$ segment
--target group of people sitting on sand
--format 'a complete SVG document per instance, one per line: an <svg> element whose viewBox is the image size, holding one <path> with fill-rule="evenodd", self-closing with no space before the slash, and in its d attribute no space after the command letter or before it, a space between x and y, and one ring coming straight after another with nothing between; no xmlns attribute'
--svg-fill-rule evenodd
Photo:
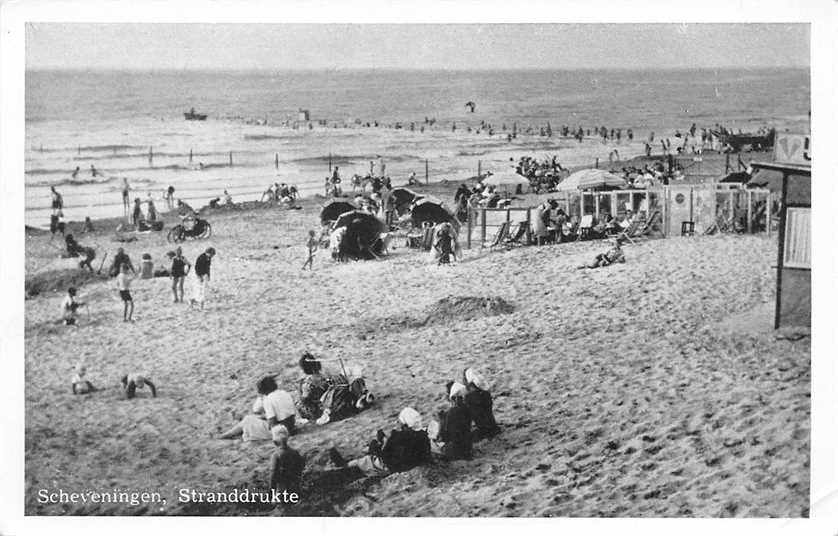
<svg viewBox="0 0 838 536"><path fill-rule="evenodd" d="M260 202L270 202L288 205L293 205L299 195L298 188L294 185L289 185L283 182L279 183L275 182L263 193L260 199Z"/></svg>
<svg viewBox="0 0 838 536"><path fill-rule="evenodd" d="M245 441L273 441L277 448L271 460L271 489L299 492L305 462L302 455L288 445L289 437L301 432L302 428L312 422L321 425L350 417L372 406L375 399L367 389L362 374L345 370L340 373L325 372L320 359L306 351L298 362L304 376L298 380L297 402L289 392L279 388L274 375L265 376L256 383L257 395L250 412L238 424L218 435L220 439L241 439ZM360 476L382 476L390 473L405 471L430 462L434 456L448 460L471 459L475 442L497 435L500 431L493 412L493 400L484 377L475 368L466 368L462 377L445 384L445 397L448 401L447 407L437 412L436 418L426 424L418 410L407 406L398 414L397 427L388 434L379 429L360 455L348 458L333 447L329 450L330 460L336 471L353 470Z"/></svg>
<svg viewBox="0 0 838 536"><path fill-rule="evenodd" d="M311 422L320 425L345 419L369 407L374 403L375 397L367 388L361 371L353 368L343 368L341 372L324 371L321 360L306 351L298 361L303 376L298 382L298 401L295 403L290 393L278 387L275 375L268 375L259 380L256 385L257 395L250 412L233 427L218 436L222 439L241 438L246 441L271 440L271 428L281 424L293 436L299 427Z"/></svg>

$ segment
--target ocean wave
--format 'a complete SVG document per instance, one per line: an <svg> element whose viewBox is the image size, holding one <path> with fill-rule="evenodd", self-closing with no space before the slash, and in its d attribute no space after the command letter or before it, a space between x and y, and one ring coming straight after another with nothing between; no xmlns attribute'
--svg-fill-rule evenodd
<svg viewBox="0 0 838 536"><path fill-rule="evenodd" d="M284 140L294 138L295 136L282 135L266 134L244 134L244 140L251 141L274 140Z"/></svg>
<svg viewBox="0 0 838 536"><path fill-rule="evenodd" d="M311 157L305 157L288 160L285 161L298 164L318 164L330 162L334 165L348 165L361 160L369 161L370 160L377 161L380 155L346 155L332 154L331 156L327 155L323 155Z"/></svg>
<svg viewBox="0 0 838 536"><path fill-rule="evenodd" d="M104 185L113 183L117 181L121 181L122 177L110 175L100 179L96 178L76 179L68 178L57 180L51 180L33 181L25 183L27 187L52 186L82 186L99 184ZM153 183L153 180L145 178L129 178L130 183L141 183L139 184ZM119 185L115 190L122 189Z"/></svg>

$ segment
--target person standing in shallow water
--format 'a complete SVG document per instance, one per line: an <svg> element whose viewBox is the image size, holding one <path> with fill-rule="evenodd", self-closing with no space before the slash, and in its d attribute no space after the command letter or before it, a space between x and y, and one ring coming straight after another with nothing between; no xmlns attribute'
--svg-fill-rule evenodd
<svg viewBox="0 0 838 536"><path fill-rule="evenodd" d="M124 216L126 219L129 217L130 207L130 203L129 196L130 188L127 177L123 178L122 196L124 212Z"/></svg>

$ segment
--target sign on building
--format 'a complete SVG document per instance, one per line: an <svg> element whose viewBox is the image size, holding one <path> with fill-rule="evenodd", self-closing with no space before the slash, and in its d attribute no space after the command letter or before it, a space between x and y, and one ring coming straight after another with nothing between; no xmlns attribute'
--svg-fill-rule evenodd
<svg viewBox="0 0 838 536"><path fill-rule="evenodd" d="M788 164L811 165L812 155L811 138L810 134L777 133L774 148L774 162Z"/></svg>

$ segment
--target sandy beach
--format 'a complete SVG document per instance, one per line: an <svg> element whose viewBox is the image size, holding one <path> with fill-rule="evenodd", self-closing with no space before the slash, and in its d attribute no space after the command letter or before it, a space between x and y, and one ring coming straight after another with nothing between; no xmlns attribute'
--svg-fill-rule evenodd
<svg viewBox="0 0 838 536"><path fill-rule="evenodd" d="M56 324L63 292L47 291L25 301L26 514L229 514L407 516L595 516L796 517L809 515L810 339L777 339L773 330L775 235L721 235L649 240L625 247L627 263L594 270L574 269L608 247L598 240L496 251L472 247L457 265L437 267L426 254L405 248L401 240L384 260L335 264L321 249L310 272L301 272L307 229L317 229L321 198L302 201L303 210L270 208L208 213L214 231L211 240L186 242L182 247L190 262L209 245L217 249L207 307L203 312L172 302L169 278L134 281L135 324L121 322L122 306L112 281L92 281L80 290L91 309L76 328ZM361 366L378 401L372 409L336 424L306 426L290 443L307 457L304 491L298 509L250 509L247 505L178 504L177 489L220 490L267 487L271 444L213 439L248 411L259 376L278 372L281 386L296 394L299 357L304 350ZM502 434L477 444L473 460L434 464L404 473L344 485L323 472L329 446L357 456L378 428L391 429L401 408L412 405L427 419L444 405L444 384L472 365L489 377ZM40 504L37 490L60 487L69 490L159 490L169 502L153 506ZM163 233L146 234L125 245L112 241L111 225L102 222L96 235L76 235L101 253L123 246L137 266L143 253L150 253L158 267L171 247ZM74 263L60 259L47 234L31 234L26 239L27 278ZM159 388L158 397L124 401L118 378L134 370L146 372ZM89 396L72 396L69 383L77 360L86 360L90 382L104 390ZM511 304L511 312L496 315L486 308L451 305L455 298L493 298ZM417 188L451 202L456 183Z"/></svg>

